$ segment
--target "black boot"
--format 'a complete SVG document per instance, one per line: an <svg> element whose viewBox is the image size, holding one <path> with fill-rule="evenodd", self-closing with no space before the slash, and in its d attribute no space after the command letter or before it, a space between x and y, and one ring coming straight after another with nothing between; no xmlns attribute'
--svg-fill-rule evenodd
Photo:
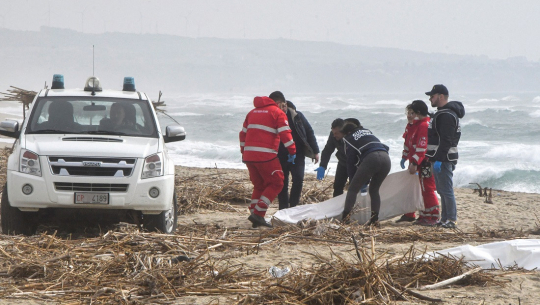
<svg viewBox="0 0 540 305"><path fill-rule="evenodd" d="M379 217L379 213L377 212L372 211L371 214L371 216L369 222L365 225L368 226L379 226L379 220L378 222Z"/></svg>
<svg viewBox="0 0 540 305"><path fill-rule="evenodd" d="M351 222L350 216L350 212L343 212L342 215L342 223L345 224L350 224Z"/></svg>
<svg viewBox="0 0 540 305"><path fill-rule="evenodd" d="M252 227L254 228L262 226L272 228L272 225L266 222L264 218L255 214L251 214L248 218L248 220L252 222Z"/></svg>

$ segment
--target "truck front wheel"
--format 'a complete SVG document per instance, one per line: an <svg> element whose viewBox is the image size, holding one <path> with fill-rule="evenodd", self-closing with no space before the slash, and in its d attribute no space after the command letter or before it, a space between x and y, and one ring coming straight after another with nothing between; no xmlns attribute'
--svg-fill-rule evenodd
<svg viewBox="0 0 540 305"><path fill-rule="evenodd" d="M143 227L149 231L158 231L163 233L170 234L174 233L177 227L177 203L176 192L174 192L172 206L169 210L164 211L157 215L143 215Z"/></svg>
<svg viewBox="0 0 540 305"><path fill-rule="evenodd" d="M35 233L37 227L36 222L37 213L29 212L23 212L18 209L11 206L9 202L7 188L7 184L5 184L3 190L1 200L1 211L0 218L2 230L2 234L6 234L17 235L15 234L31 235Z"/></svg>

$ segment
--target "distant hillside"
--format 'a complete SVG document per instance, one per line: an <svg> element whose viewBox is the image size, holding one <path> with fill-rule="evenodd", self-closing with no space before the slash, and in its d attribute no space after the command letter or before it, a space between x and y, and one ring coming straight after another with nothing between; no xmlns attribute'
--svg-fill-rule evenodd
<svg viewBox="0 0 540 305"><path fill-rule="evenodd" d="M504 60L493 60L486 57L433 54L396 49L353 46L324 42L307 42L281 39L273 40L240 40L208 38L188 38L168 35L108 33L95 35L60 29L44 27L39 32L19 31L0 29L0 91L11 85L35 90L42 88L46 80L49 85L54 73L64 73L67 87L82 87L85 79L92 74L92 45L95 45L95 71L105 87L120 88L123 76L134 76L139 89L152 93L161 90L168 93L219 92L260 92L266 94L274 89L289 92L415 92L427 90L434 83L445 83L453 92L536 91L540 77L540 64L520 58Z"/></svg>

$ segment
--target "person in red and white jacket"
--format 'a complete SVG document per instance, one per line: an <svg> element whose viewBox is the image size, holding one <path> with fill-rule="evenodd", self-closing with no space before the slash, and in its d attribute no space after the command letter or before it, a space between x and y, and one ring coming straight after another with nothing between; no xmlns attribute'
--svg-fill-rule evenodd
<svg viewBox="0 0 540 305"><path fill-rule="evenodd" d="M289 153L288 161L293 163L296 156L296 146L293 140L286 114L279 108L278 104L287 102L281 92L277 91L271 94L275 100L265 97L255 97L253 101L255 108L248 113L244 122L242 130L239 135L242 160L247 166L253 187L252 199L249 209L251 214L248 218L252 223L252 227L265 226L272 227L264 219L268 207L282 189L284 177L280 162L277 157L280 141L284 144Z"/></svg>
<svg viewBox="0 0 540 305"><path fill-rule="evenodd" d="M425 154L427 150L427 138L428 126L430 119L427 106L422 100L416 100L407 106L407 118L411 119L407 125L405 132L403 136L405 140L403 154L401 163L401 167L405 169L405 161L409 162L408 170L410 174L418 174L420 181L424 203L424 210L420 212L419 218L413 224L432 226L436 224L439 218L439 203L435 193L436 188L434 178L431 172L431 165ZM402 216L398 221L415 221L415 213L409 213Z"/></svg>

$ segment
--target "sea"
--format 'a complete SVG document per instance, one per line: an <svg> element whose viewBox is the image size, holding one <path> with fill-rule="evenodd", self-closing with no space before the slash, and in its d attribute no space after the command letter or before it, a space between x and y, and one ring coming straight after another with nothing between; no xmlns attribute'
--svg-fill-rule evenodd
<svg viewBox="0 0 540 305"><path fill-rule="evenodd" d="M462 101L467 112L461 121L462 135L459 145L459 159L454 175L454 186L476 188L476 182L483 187L516 192L540 193L540 95L536 93L468 93L451 95L450 100ZM167 144L169 153L176 165L210 168L227 168L246 169L240 158L239 133L246 115L253 107L253 99L256 94L191 94L166 96L165 114L158 115L162 129L176 121L185 128L187 135L184 141ZM389 146L393 172L401 171L400 164L403 142L402 135L406 125L405 106L416 99L422 99L430 106L427 96L422 93L381 94L341 93L330 94L296 93L285 93L286 98L294 103L298 111L303 113L314 130L320 150L324 148L329 135L332 121L337 118L358 118L365 128L369 129L384 143ZM21 104L9 102L2 107L3 113L21 116ZM337 160L333 154L327 169L331 176L335 173ZM306 173L312 173L319 166L306 160ZM437 110L429 106L431 112Z"/></svg>
<svg viewBox="0 0 540 305"><path fill-rule="evenodd" d="M449 100L462 101L467 114L461 119L462 135L459 145L459 160L454 173L454 186L476 188L476 182L483 187L517 192L540 193L540 95L532 93L471 93L452 95ZM241 160L238 135L246 115L253 107L253 99L256 94L194 94L167 97L165 110L170 117L161 114L159 119L162 127L173 122L172 118L185 127L187 134L186 140L168 144L169 153L177 165L200 167L246 169ZM314 130L319 147L323 149L329 135L332 121L337 118L358 118L365 128L369 129L384 143L389 146L393 172L401 171L400 164L403 142L402 136L406 123L405 106L416 99L423 99L432 111L437 110L430 106L427 96L422 93L386 94L337 93L333 94L285 94L287 99L293 102L298 110L304 114ZM337 160L333 154L328 167L330 176L335 173ZM313 173L318 166L306 160L306 173Z"/></svg>

